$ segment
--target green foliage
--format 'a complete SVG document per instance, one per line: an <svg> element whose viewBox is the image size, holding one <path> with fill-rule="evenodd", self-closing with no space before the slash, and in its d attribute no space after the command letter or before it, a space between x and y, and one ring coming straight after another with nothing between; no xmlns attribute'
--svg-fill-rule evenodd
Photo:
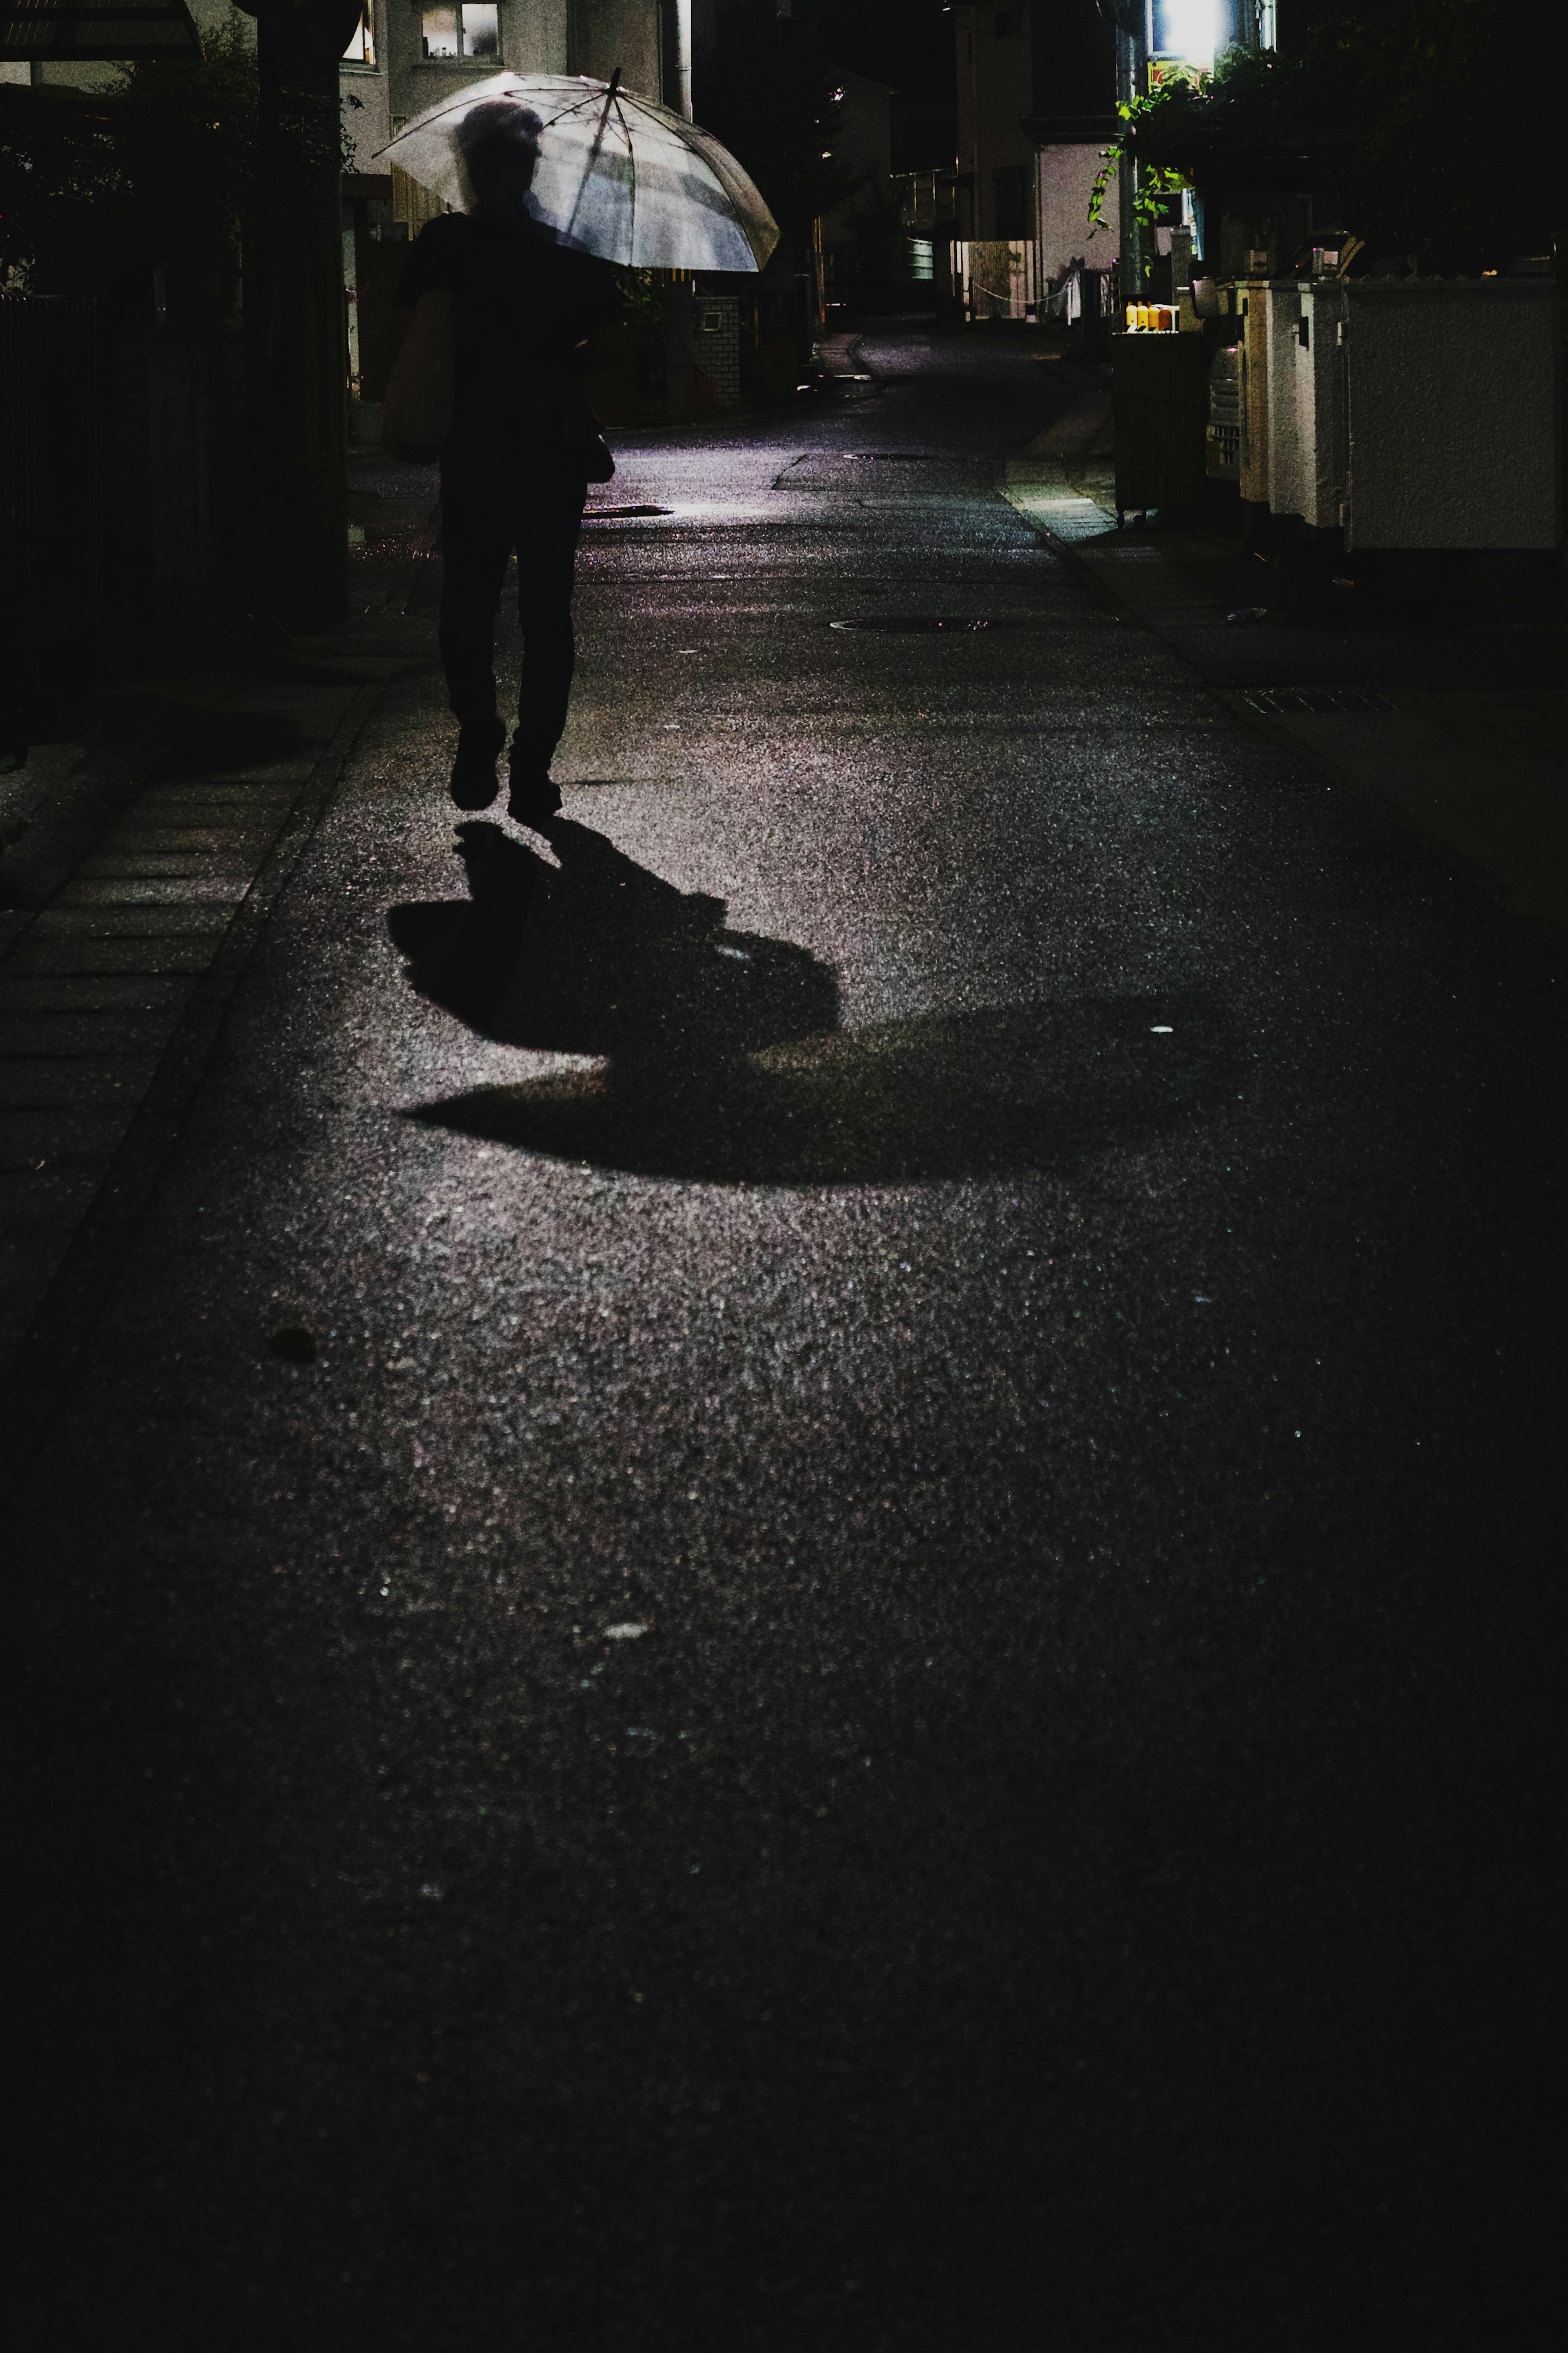
<svg viewBox="0 0 1568 2353"><path fill-rule="evenodd" d="M1195 187L1211 213L1245 193L1312 185L1330 194L1342 227L1352 229L1373 251L1413 252L1425 269L1450 273L1503 267L1518 250L1539 249L1567 212L1550 161L1552 142L1531 127L1517 17L1500 0L1413 0L1413 5L1372 23L1349 14L1321 24L1300 57L1234 52L1202 83L1175 82L1121 108L1126 128L1106 153L1089 216L1097 225L1110 179L1125 153L1140 166L1140 219L1157 218L1159 200L1183 185Z"/></svg>
<svg viewBox="0 0 1568 2353"><path fill-rule="evenodd" d="M255 201L260 89L255 52L238 22L233 18L221 31L206 37L205 59L138 63L123 72L121 141L127 195L145 234L163 247L169 259L191 272L210 297L224 299L237 262L237 232Z"/></svg>
<svg viewBox="0 0 1568 2353"><path fill-rule="evenodd" d="M174 277L186 299L226 310L238 268L238 231L255 200L258 82L255 55L237 21L207 37L205 59L141 61L123 69L114 89L101 92L56 94L23 88L0 90L0 270L15 285L32 291L108 295L157 266Z"/></svg>
<svg viewBox="0 0 1568 2353"><path fill-rule="evenodd" d="M65 292L79 287L121 176L108 107L88 115L47 92L8 85L0 88L0 282L17 291Z"/></svg>
<svg viewBox="0 0 1568 2353"><path fill-rule="evenodd" d="M1132 210L1135 218L1144 226L1154 226L1164 218L1168 202L1192 183L1183 171L1146 164L1138 175ZM1092 187L1088 219L1094 234L1105 226L1102 216L1103 201L1125 153L1131 151L1131 140L1125 140L1102 152L1102 164ZM1128 117L1131 109L1123 104L1118 111Z"/></svg>
<svg viewBox="0 0 1568 2353"><path fill-rule="evenodd" d="M1306 126L1290 120L1299 93L1300 68L1282 61L1274 52L1232 51L1207 76L1173 79L1117 108L1127 128L1105 153L1091 195L1089 219L1099 228L1105 195L1124 156L1139 164L1135 217L1146 226L1162 219L1169 197L1185 187L1199 187L1207 201L1220 200L1235 185L1253 185L1269 151L1283 140L1304 135Z"/></svg>
<svg viewBox="0 0 1568 2353"><path fill-rule="evenodd" d="M664 317L665 290L668 280L666 271L616 265L614 272L623 301L626 322L636 328L662 328Z"/></svg>

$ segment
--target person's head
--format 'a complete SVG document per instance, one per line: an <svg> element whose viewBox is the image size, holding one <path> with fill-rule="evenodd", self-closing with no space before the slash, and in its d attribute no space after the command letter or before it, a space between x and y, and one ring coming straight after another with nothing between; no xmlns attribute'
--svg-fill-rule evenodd
<svg viewBox="0 0 1568 2353"><path fill-rule="evenodd" d="M540 118L528 108L499 98L474 108L458 127L457 141L468 189L468 211L504 220L515 227L539 230L528 200L539 158Z"/></svg>

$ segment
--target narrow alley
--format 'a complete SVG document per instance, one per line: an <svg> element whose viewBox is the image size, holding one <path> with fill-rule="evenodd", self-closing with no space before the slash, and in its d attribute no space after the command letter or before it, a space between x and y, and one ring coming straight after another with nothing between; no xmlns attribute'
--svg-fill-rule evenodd
<svg viewBox="0 0 1568 2353"><path fill-rule="evenodd" d="M1556 949L1395 818L1241 720L1179 646L1116 601L1116 570L1157 560L1131 531L1086 558L1006 481L1043 420L1042 361L889 321L863 338L841 393L693 432L625 431L578 558L579 677L552 842L490 814L454 826L451 741L426 604L320 668L312 759L339 729L339 762L254 933L139 1216L54 1356L50 1410L11 1505L28 1757L29 2040L46 2064L26 2144L45 2206L27 2286L37 2346L638 2353L1023 2353L1023 2348L1534 2348L1542 2300L1543 2052L1560 2000L1540 1898L1562 1715L1546 1667L1554 1625L1551 1060ZM37 955L0 967L9 1016L78 1018ZM194 754L162 789L202 823L226 776ZM435 477L387 467L361 483L410 506Z"/></svg>

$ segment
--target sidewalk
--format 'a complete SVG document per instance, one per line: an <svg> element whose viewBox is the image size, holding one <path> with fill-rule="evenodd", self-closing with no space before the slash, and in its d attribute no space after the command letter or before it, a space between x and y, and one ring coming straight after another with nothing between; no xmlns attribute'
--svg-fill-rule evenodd
<svg viewBox="0 0 1568 2353"><path fill-rule="evenodd" d="M322 636L272 631L252 642L222 645L184 670L127 681L107 695L75 739L33 744L24 767L0 778L0 1377L9 1392L12 1433L42 1419L65 1379L78 1342L178 1134L246 960L383 685L407 667L436 660L437 470L361 457L351 464L349 608L342 628Z"/></svg>
<svg viewBox="0 0 1568 2353"><path fill-rule="evenodd" d="M1264 618L1232 621L1226 615L1267 600L1263 566L1254 589L1240 543L1197 530L1116 529L1113 464L1091 385L1084 385L1074 407L1005 470L1001 492L1047 540L1078 561L1118 617L1151 628L1242 723L1310 760L1330 789L1348 789L1375 800L1450 860L1457 859L1509 910L1552 930L1568 923L1568 622L1561 612L1475 620L1439 634L1371 617L1340 625L1269 611Z"/></svg>
<svg viewBox="0 0 1568 2353"><path fill-rule="evenodd" d="M77 1341L176 1139L244 961L375 697L374 685L299 680L235 687L223 695L162 779L145 788L62 889L19 929L0 964L0 1363L14 1392L7 1430L46 1409L68 1375ZM28 1336L50 1288L56 1292L47 1328Z"/></svg>

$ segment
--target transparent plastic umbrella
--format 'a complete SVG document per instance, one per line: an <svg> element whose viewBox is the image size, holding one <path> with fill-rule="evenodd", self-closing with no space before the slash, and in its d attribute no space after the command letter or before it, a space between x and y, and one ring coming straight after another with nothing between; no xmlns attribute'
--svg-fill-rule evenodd
<svg viewBox="0 0 1568 2353"><path fill-rule="evenodd" d="M720 142L671 111L619 86L588 78L500 74L469 85L408 123L378 154L459 211L479 211L546 230L562 245L633 267L751 271L764 265L780 234L757 188Z"/></svg>

